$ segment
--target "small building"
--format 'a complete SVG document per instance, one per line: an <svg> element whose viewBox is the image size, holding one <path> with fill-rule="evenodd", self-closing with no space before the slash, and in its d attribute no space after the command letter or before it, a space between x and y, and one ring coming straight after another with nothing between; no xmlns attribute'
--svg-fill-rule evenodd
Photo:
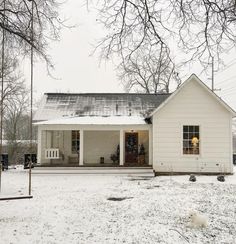
<svg viewBox="0 0 236 244"><path fill-rule="evenodd" d="M196 172L211 173L222 172L233 173L232 154L232 119L236 114L233 110L201 81L194 73L173 94L160 94L104 93L100 94L96 93L86 94L49 93L45 94L37 111L34 118L35 123L38 127L38 165L85 166L114 165L119 166L139 166L150 165L157 172Z"/></svg>

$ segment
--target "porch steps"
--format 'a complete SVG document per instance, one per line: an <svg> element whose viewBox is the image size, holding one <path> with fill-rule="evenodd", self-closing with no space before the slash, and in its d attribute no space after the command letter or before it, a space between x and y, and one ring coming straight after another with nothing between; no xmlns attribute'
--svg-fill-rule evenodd
<svg viewBox="0 0 236 244"><path fill-rule="evenodd" d="M99 175L118 175L131 176L150 177L154 177L154 172L152 168L153 167L36 167L32 169L32 174L74 174L87 175L85 174L92 175L90 174Z"/></svg>

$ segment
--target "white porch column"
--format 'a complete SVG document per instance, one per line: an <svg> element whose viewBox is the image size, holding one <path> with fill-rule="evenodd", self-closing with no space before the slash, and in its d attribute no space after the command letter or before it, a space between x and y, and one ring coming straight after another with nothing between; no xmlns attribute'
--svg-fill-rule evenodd
<svg viewBox="0 0 236 244"><path fill-rule="evenodd" d="M122 130L120 130L120 163L118 164L123 165L124 165L124 131Z"/></svg>
<svg viewBox="0 0 236 244"><path fill-rule="evenodd" d="M152 128L149 128L149 165L152 165L153 163L153 137Z"/></svg>
<svg viewBox="0 0 236 244"><path fill-rule="evenodd" d="M80 130L80 148L79 161L79 165L83 165L83 161L84 161L83 157L84 149L84 131L82 130Z"/></svg>
<svg viewBox="0 0 236 244"><path fill-rule="evenodd" d="M37 164L41 164L42 156L42 152L43 154L42 149L42 132L43 132L41 128L40 127L39 125L38 127L38 136L37 140L38 138L37 142L38 140L37 149Z"/></svg>

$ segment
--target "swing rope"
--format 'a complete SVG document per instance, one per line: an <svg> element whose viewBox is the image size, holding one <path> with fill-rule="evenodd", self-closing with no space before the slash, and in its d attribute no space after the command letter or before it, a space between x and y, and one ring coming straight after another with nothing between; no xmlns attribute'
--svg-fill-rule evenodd
<svg viewBox="0 0 236 244"><path fill-rule="evenodd" d="M33 26L34 1L30 0L27 0L32 3L31 4L31 58L30 56L31 62L30 70L31 74L31 80L30 78L31 86L30 84L31 89L30 110L30 152L29 173L29 180L28 191L28 195L23 196L19 196L7 197L0 198L0 201L16 200L23 199L29 199L34 197L31 194L31 177L32 157L32 139L33 135L32 130L32 123L33 117L32 119L33 113L33 47L34 35L33 31L34 25ZM3 127L3 101L4 93L3 95L4 81L4 69L5 49L5 32L4 28L2 28L3 33L2 40L2 61L1 70L2 74L1 81L1 90L2 88L1 95L1 115L0 134L1 132L0 141L0 150L1 162L2 160L2 155ZM3 10L4 17L3 15L3 26L5 25L5 13L6 5L5 0L4 0L3 5L4 9ZM0 191L1 189L1 171L0 173Z"/></svg>

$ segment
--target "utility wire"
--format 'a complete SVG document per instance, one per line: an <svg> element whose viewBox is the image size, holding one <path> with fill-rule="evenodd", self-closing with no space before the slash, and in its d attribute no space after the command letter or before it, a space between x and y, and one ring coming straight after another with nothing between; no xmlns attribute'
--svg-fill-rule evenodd
<svg viewBox="0 0 236 244"><path fill-rule="evenodd" d="M228 87L224 89L224 87L221 91L225 92L228 91L234 91L236 88L236 86L231 87L233 86L229 87Z"/></svg>
<svg viewBox="0 0 236 244"><path fill-rule="evenodd" d="M229 87L231 88L221 90L221 94L223 95L230 94L235 94L235 98L236 96L236 87Z"/></svg>
<svg viewBox="0 0 236 244"><path fill-rule="evenodd" d="M31 43L31 53L30 62L31 60L30 67L31 78L30 81L31 92L30 103L30 153L29 172L29 196L31 196L31 177L32 159L32 145L33 133L32 129L33 111L32 113L33 107L33 83L34 71L33 67L34 55L33 45L34 39L34 1L32 0L28 0L31 1Z"/></svg>
<svg viewBox="0 0 236 244"><path fill-rule="evenodd" d="M219 84L220 82L222 85L223 82L230 81L233 79L235 79L236 81L236 76L233 76L224 80L219 80Z"/></svg>
<svg viewBox="0 0 236 244"><path fill-rule="evenodd" d="M217 75L223 72L227 69L234 65L235 63L236 65L236 59L235 59L231 60L231 62L228 62L230 63L226 65L223 69L219 70L216 74ZM231 63L232 62L234 63Z"/></svg>
<svg viewBox="0 0 236 244"><path fill-rule="evenodd" d="M231 83L231 85L225 86L220 90L223 91L232 90L236 89L236 86L233 85L233 87Z"/></svg>

